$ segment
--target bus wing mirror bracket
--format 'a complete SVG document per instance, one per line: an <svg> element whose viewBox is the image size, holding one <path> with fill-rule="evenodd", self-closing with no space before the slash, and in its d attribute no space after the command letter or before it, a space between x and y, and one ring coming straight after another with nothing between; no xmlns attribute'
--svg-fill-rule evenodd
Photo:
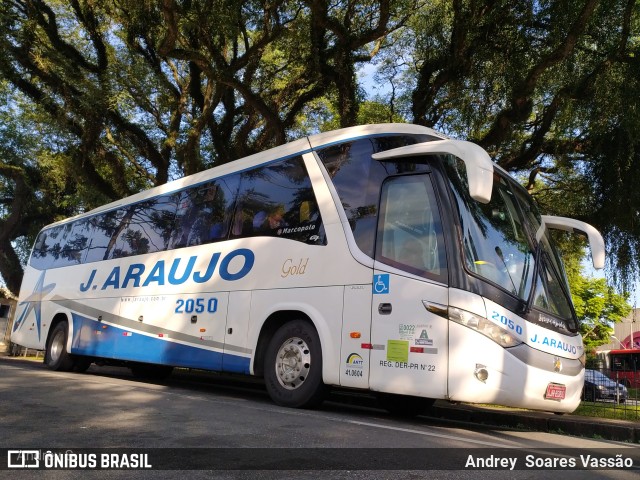
<svg viewBox="0 0 640 480"><path fill-rule="evenodd" d="M371 158L380 161L385 161L403 157L407 157L438 154L449 154L458 157L465 163L468 179L470 196L475 200L485 204L490 201L493 181L493 163L486 151L479 146L467 141L446 139L420 143L376 153Z"/></svg>
<svg viewBox="0 0 640 480"><path fill-rule="evenodd" d="M591 248L593 265L595 269L600 269L604 268L605 260L605 246L603 238L599 232L592 226L584 222L570 218L544 215L542 215L543 224L537 236L539 241L545 227L586 235L588 239Z"/></svg>

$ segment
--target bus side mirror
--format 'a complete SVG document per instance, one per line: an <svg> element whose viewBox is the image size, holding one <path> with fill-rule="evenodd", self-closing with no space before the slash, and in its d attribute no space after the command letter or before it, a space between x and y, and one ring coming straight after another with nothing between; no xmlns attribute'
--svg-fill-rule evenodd
<svg viewBox="0 0 640 480"><path fill-rule="evenodd" d="M604 268L605 260L605 246L603 238L599 232L592 226L584 222L570 218L553 216L542 215L543 224L537 235L538 242L545 227L567 231L573 233L579 233L587 236L591 248L593 265L595 269L600 269Z"/></svg>
<svg viewBox="0 0 640 480"><path fill-rule="evenodd" d="M398 158L438 154L449 154L460 158L465 164L469 186L469 193L473 199L482 203L490 203L493 183L493 162L487 153L482 147L467 141L446 139L427 142L411 145L373 154L372 158L379 161L384 161Z"/></svg>
<svg viewBox="0 0 640 480"><path fill-rule="evenodd" d="M36 242L34 246L34 251L40 251L44 249L47 236L47 234L45 233L41 233L37 238Z"/></svg>

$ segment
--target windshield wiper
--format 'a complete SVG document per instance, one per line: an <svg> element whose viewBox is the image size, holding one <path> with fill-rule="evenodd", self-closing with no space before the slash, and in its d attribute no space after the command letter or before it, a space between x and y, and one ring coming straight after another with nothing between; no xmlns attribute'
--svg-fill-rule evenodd
<svg viewBox="0 0 640 480"><path fill-rule="evenodd" d="M505 268L505 270L512 284L514 294L517 294L517 289L514 282L510 272L509 273L509 268L507 263L504 258L503 252L499 246L495 246L495 252L498 257L501 261Z"/></svg>
<svg viewBox="0 0 640 480"><path fill-rule="evenodd" d="M532 282L531 289L528 296L527 300L523 306L522 313L527 314L531 311L533 302L535 297L537 281L540 270L540 267L542 263L542 242L540 239L537 243L535 250L533 254L534 262L534 267L532 275Z"/></svg>

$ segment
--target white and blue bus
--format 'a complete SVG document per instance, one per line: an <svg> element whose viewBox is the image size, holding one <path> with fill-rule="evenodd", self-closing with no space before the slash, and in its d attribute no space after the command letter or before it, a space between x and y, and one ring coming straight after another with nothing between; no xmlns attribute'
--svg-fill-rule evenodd
<svg viewBox="0 0 640 480"><path fill-rule="evenodd" d="M38 235L25 271L11 341L45 351L45 363L53 370L82 372L92 363L128 365L136 375L168 375L173 366L263 376L270 397L281 406L301 407L318 405L328 386L375 391L390 411L417 412L437 399L498 404L559 412L573 412L580 400L584 371L584 349L561 260L548 234L552 227L588 235L595 268L604 266L604 242L594 227L575 220L541 215L530 195L475 144L448 138L428 128L402 124L359 126L312 136L151 189L44 228Z"/></svg>

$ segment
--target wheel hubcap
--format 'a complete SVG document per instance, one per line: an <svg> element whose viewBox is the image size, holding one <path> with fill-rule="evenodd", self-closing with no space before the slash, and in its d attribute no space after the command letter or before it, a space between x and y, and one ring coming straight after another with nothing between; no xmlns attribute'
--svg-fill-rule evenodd
<svg viewBox="0 0 640 480"><path fill-rule="evenodd" d="M61 357L64 346L64 332L58 331L52 340L50 350L50 358L53 363L57 362L60 357Z"/></svg>
<svg viewBox="0 0 640 480"><path fill-rule="evenodd" d="M287 340L282 344L277 354L275 368L277 377L279 382L285 389L292 390L299 388L305 381L309 373L311 357L309 348L306 342L298 337L294 337Z"/></svg>

